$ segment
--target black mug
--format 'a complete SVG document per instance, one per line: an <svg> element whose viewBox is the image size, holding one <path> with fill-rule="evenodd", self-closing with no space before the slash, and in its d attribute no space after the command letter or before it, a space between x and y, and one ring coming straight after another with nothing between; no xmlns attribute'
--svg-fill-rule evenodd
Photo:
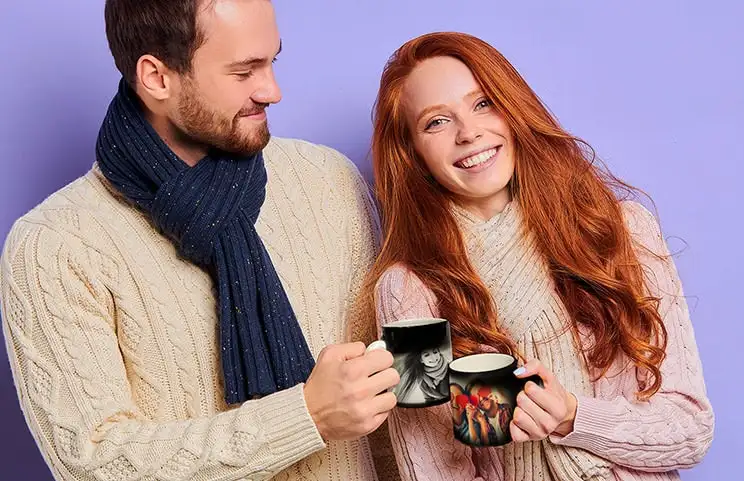
<svg viewBox="0 0 744 481"><path fill-rule="evenodd" d="M449 321L438 318L425 318L395 321L383 326L382 340L375 341L367 347L367 351L375 349L386 349L394 356L394 367L400 376L400 382L391 390L397 396L397 406L408 408L422 408L446 403L450 399L448 371L448 366L452 358L452 352Z"/></svg>
<svg viewBox="0 0 744 481"><path fill-rule="evenodd" d="M450 392L454 435L457 440L470 446L479 447L501 446L512 441L509 428L513 415L514 409L517 405L516 398L527 382L532 381L543 387L543 382L537 375L522 379L516 377L514 371L517 367L517 360L510 355L495 353L484 353L461 357L451 362L449 366Z"/></svg>

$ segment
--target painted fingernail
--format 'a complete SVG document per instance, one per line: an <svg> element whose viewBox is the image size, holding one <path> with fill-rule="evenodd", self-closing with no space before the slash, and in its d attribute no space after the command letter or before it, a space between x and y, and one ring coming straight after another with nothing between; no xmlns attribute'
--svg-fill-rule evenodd
<svg viewBox="0 0 744 481"><path fill-rule="evenodd" d="M513 371L514 375L518 376L523 374L527 371L526 370L524 367L520 367Z"/></svg>

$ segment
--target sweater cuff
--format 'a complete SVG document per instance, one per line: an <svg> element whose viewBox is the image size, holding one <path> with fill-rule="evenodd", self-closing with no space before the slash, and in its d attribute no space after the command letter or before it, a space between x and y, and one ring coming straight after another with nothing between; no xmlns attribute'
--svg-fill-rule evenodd
<svg viewBox="0 0 744 481"><path fill-rule="evenodd" d="M577 408L573 431L565 436L553 434L549 438L553 444L578 448L599 454L605 451L615 444L610 441L616 437L615 433L618 426L627 421L627 417L621 413L608 410L602 401L595 398L577 396Z"/></svg>
<svg viewBox="0 0 744 481"><path fill-rule="evenodd" d="M243 405L247 409L255 409L254 414L261 423L270 427L264 431L265 439L273 453L279 456L290 465L327 446L324 442L309 412L304 395L304 382L291 388L266 396L252 406L250 402Z"/></svg>

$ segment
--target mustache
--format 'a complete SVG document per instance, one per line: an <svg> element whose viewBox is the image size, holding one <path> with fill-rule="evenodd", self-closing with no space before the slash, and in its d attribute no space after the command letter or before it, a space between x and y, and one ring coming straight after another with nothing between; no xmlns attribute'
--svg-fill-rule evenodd
<svg viewBox="0 0 744 481"><path fill-rule="evenodd" d="M250 109L241 109L236 116L240 117L254 115L262 113L265 109L269 107L270 104L267 103L263 104L256 104Z"/></svg>

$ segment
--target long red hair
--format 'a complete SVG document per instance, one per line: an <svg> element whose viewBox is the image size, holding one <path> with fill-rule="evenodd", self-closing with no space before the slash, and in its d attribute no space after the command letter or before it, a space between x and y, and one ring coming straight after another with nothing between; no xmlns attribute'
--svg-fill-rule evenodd
<svg viewBox="0 0 744 481"><path fill-rule="evenodd" d="M643 272L624 221L619 198L637 191L596 164L593 150L585 142L565 132L513 66L494 48L478 38L460 33L433 33L411 40L395 52L384 69L375 108L372 150L376 194L380 205L384 235L381 252L366 281L362 298L366 313L374 312L374 290L379 277L390 267L400 262L417 275L436 296L441 317L450 320L455 356L476 352L479 344L488 344L506 353L517 354L513 341L499 329L498 316L490 293L470 263L462 236L451 210L451 195L431 179L422 160L416 155L404 115L401 95L406 78L419 61L438 56L454 56L469 67L486 95L511 129L514 142L515 172L511 182L512 196L523 212L523 228L535 238L571 320L570 329L577 340L579 324L588 327L594 336L593 345L581 347L587 364L604 375L621 353L650 377L640 385L639 397L647 398L659 390L661 382L660 366L666 347L666 332L658 311L658 299L647 295Z"/></svg>

